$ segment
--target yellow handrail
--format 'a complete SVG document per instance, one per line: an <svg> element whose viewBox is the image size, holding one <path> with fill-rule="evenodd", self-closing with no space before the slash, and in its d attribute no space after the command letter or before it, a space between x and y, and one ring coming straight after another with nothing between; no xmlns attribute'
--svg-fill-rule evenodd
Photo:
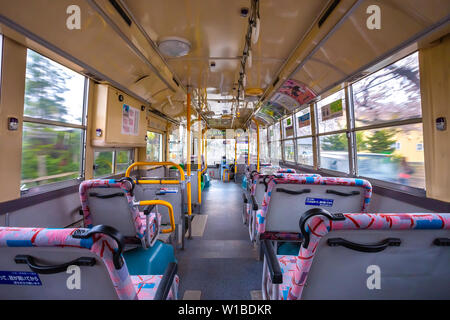
<svg viewBox="0 0 450 320"><path fill-rule="evenodd" d="M187 170L187 174L189 178L187 184L187 188L188 208L188 216L192 216L192 198L191 191L192 193L190 180L191 178L191 132L190 134L191 126L191 94L189 91L187 94L187 104L186 108L187 118L187 164L186 162Z"/></svg>
<svg viewBox="0 0 450 320"><path fill-rule="evenodd" d="M125 176L126 177L130 177L131 172L133 168L145 166L173 166L177 168L180 173L180 181L185 181L185 176L183 168L179 165L175 163L171 162L136 162L129 166L126 171ZM178 184L181 183L177 180L138 180L139 185L140 184Z"/></svg>
<svg viewBox="0 0 450 320"><path fill-rule="evenodd" d="M168 208L169 212L170 222L171 226L170 229L166 229L161 231L163 233L171 233L176 230L175 229L175 221L174 217L173 208L171 204L169 202L161 200L147 200L143 201L140 201L139 204L141 206L161 205L162 205Z"/></svg>
<svg viewBox="0 0 450 320"><path fill-rule="evenodd" d="M205 132L203 134L203 144L204 146L202 154L204 154L205 158L205 168L201 171L202 175L207 169L207 139L204 138L205 135L207 131L206 129Z"/></svg>
<svg viewBox="0 0 450 320"><path fill-rule="evenodd" d="M197 140L198 138L197 149L197 157L198 161L197 172L198 194L198 203L201 204L202 200L202 196L201 191L202 193L201 186L201 165L202 165L201 161L202 157L201 150L201 145L203 144L203 140L201 126L201 115L202 114L198 113L198 135Z"/></svg>
<svg viewBox="0 0 450 320"><path fill-rule="evenodd" d="M257 172L260 172L260 129L258 121L253 118L253 122L256 124L257 134Z"/></svg>

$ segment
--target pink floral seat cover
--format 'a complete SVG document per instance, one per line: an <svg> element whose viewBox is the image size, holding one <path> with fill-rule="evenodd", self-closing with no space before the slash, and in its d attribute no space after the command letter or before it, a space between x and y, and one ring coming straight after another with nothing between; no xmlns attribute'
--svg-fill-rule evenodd
<svg viewBox="0 0 450 320"><path fill-rule="evenodd" d="M283 275L283 282L280 286L280 298L283 300L297 300L301 299L304 286L307 281L308 275L316 254L319 243L324 236L333 231L342 230L392 230L425 229L432 230L445 229L450 230L450 214L414 213L351 213L344 213L345 220L341 221L332 221L325 217L320 215L309 218L306 222L306 229L310 235L310 239L307 249L301 245L298 256L277 256Z"/></svg>
<svg viewBox="0 0 450 320"><path fill-rule="evenodd" d="M273 178L268 182L267 192L265 194L262 206L256 213L256 228L259 239L282 240L282 239L289 240L296 240L301 239L300 233L289 233L271 232L266 234L265 226L266 217L269 207L272 191L277 184L303 184L326 185L332 185L359 186L364 189L364 200L361 206L361 212L366 212L370 203L372 192L372 187L369 181L361 179L328 177L324 177L312 175L284 174Z"/></svg>
<svg viewBox="0 0 450 320"><path fill-rule="evenodd" d="M154 275L130 276L126 263L118 270L114 267L113 255L118 249L117 242L107 235L97 234L87 239L77 239L72 236L77 229L57 229L0 227L0 247L58 247L62 248L67 247L80 248L88 250L95 254L102 260L105 265L119 299L124 300L136 300L153 299L155 295L163 275ZM179 279L176 275L174 288L178 289ZM170 292L168 298L176 298L176 292Z"/></svg>
<svg viewBox="0 0 450 320"><path fill-rule="evenodd" d="M128 181L119 181L112 179L98 179L96 180L90 180L82 182L80 186L79 191L82 206L84 222L85 227L89 228L93 228L92 217L92 213L90 212L88 200L88 190L94 188L115 188L123 190L129 206L130 212L133 218L136 231L136 238L143 240L147 236L146 223L146 216L138 210L135 199L131 192L132 184ZM161 218L160 214L151 213L149 217L149 230L148 230L150 238L153 239L161 223Z"/></svg>

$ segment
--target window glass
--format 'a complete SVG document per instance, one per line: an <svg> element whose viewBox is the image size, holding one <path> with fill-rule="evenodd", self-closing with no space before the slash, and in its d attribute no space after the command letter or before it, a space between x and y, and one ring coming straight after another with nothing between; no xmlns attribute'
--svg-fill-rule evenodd
<svg viewBox="0 0 450 320"><path fill-rule="evenodd" d="M31 50L28 50L27 57L24 115L30 117L56 121L74 124L82 124L84 97L85 77Z"/></svg>
<svg viewBox="0 0 450 320"><path fill-rule="evenodd" d="M274 140L272 141L277 141L281 140L280 123L281 122L277 122L274 126L273 137Z"/></svg>
<svg viewBox="0 0 450 320"><path fill-rule="evenodd" d="M263 163L267 163L269 160L268 145L267 134L268 130L267 129L263 129L259 132L261 132L261 136L260 151L260 162Z"/></svg>
<svg viewBox="0 0 450 320"><path fill-rule="evenodd" d="M302 139L297 139L298 161L298 163L306 165L313 166L314 165L313 154L313 138L300 138Z"/></svg>
<svg viewBox="0 0 450 320"><path fill-rule="evenodd" d="M310 108L308 107L300 111L295 115L294 119L297 130L297 135L298 137L311 135L312 134L311 127L311 115Z"/></svg>
<svg viewBox="0 0 450 320"><path fill-rule="evenodd" d="M152 162L162 162L163 158L163 135L155 132L148 132L147 135L147 161Z"/></svg>
<svg viewBox="0 0 450 320"><path fill-rule="evenodd" d="M293 140L285 140L284 143L284 155L285 161L295 162L295 155L294 144Z"/></svg>
<svg viewBox="0 0 450 320"><path fill-rule="evenodd" d="M94 154L94 177L96 178L101 177L108 176L113 174L113 156L114 152L112 151L95 151Z"/></svg>
<svg viewBox="0 0 450 320"><path fill-rule="evenodd" d="M125 150L123 151L116 151L115 168L115 174L121 173L125 172L128 168L133 162L133 153L135 153L131 150Z"/></svg>
<svg viewBox="0 0 450 320"><path fill-rule="evenodd" d="M345 94L344 90L342 90L322 100L317 103L317 108L318 122L319 132L322 133L342 130L346 129L347 125L346 120L346 109Z"/></svg>
<svg viewBox="0 0 450 320"><path fill-rule="evenodd" d="M62 127L31 123L25 122L23 126L22 159L22 172L21 189L24 190L37 186L50 183L79 178L81 170L82 130Z"/></svg>
<svg viewBox="0 0 450 320"><path fill-rule="evenodd" d="M179 164L180 163L182 163L183 155L183 147L181 139L182 135L182 133L180 129L182 127L177 127L173 128L169 135L169 161Z"/></svg>
<svg viewBox="0 0 450 320"><path fill-rule="evenodd" d="M283 138L289 138L294 136L294 126L292 117L288 117L282 121L283 123Z"/></svg>
<svg viewBox="0 0 450 320"><path fill-rule="evenodd" d="M345 133L341 133L343 134L338 134L323 136L320 137L320 164L321 168L348 173L349 173L348 141Z"/></svg>
<svg viewBox="0 0 450 320"><path fill-rule="evenodd" d="M408 125L371 130L357 132L357 149L358 171L359 175L377 179L425 189L424 149L423 151L423 133L422 124Z"/></svg>
<svg viewBox="0 0 450 320"><path fill-rule="evenodd" d="M282 160L281 153L281 141L275 141L271 143L271 163L274 164L278 163Z"/></svg>
<svg viewBox="0 0 450 320"><path fill-rule="evenodd" d="M208 157L208 163L211 165L216 164L220 164L223 156L226 156L226 145L223 143L227 141L224 139L210 139L209 138L207 147Z"/></svg>
<svg viewBox="0 0 450 320"><path fill-rule="evenodd" d="M24 116L34 118L33 123L24 120L23 129L22 160L22 185L21 190L25 191L32 187L81 177L83 145L85 130L72 128L63 124L78 125L83 125L85 77L78 74L57 63L52 61L29 49L27 53L24 101ZM59 122L52 125L43 123L45 121L52 121Z"/></svg>
<svg viewBox="0 0 450 320"><path fill-rule="evenodd" d="M403 120L413 118L419 118L422 116L421 105L420 84L418 54L417 52L363 79L353 85L353 90L356 126L358 127L376 124L391 121Z"/></svg>

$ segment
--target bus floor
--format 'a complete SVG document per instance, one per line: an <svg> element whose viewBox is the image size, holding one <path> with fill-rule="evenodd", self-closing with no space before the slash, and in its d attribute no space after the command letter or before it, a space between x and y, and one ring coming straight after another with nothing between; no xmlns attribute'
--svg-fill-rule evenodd
<svg viewBox="0 0 450 320"><path fill-rule="evenodd" d="M248 228L242 224L242 212L243 208L242 191L240 185L233 182L224 183L213 179L209 188L203 192L201 214L194 217L193 224L193 237L185 240L185 250L178 250L177 255L179 266L180 285L178 294L179 299L192 300L242 300L259 299L261 290L262 262L258 261L256 251L249 239ZM195 230L198 225L201 231Z"/></svg>

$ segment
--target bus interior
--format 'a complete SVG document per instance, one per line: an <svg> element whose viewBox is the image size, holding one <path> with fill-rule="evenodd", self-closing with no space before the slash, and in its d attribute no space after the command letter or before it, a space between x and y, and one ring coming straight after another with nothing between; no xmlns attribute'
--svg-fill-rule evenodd
<svg viewBox="0 0 450 320"><path fill-rule="evenodd" d="M9 0L0 0L0 300L387 300L450 299L450 80L450 0Z"/></svg>

